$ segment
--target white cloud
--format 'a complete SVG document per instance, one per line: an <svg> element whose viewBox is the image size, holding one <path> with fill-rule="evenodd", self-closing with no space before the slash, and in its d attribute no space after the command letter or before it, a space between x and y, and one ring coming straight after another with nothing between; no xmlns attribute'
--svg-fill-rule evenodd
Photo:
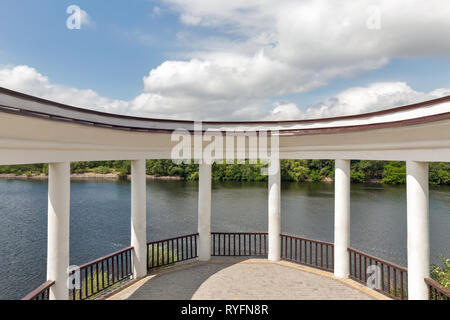
<svg viewBox="0 0 450 320"><path fill-rule="evenodd" d="M420 92L414 90L404 82L386 82L382 83L374 83L365 87L358 87L350 88L333 97L321 102L308 107L305 111L301 111L294 103L277 103L266 119L276 120L305 119L322 118L365 113L406 105L442 97L450 94L450 89L437 89L428 93Z"/></svg>
<svg viewBox="0 0 450 320"><path fill-rule="evenodd" d="M267 119L274 120L281 120L300 119L304 117L304 116L297 106L297 105L291 102L286 103L280 102L279 102L275 104L275 107L267 117Z"/></svg>
<svg viewBox="0 0 450 320"><path fill-rule="evenodd" d="M181 21L186 24L219 31L221 36L197 37L194 31L184 31L181 39L189 51L184 53L186 60L167 61L151 71L144 79L145 93L159 95L164 102L171 103L183 98L187 101L196 101L196 115L203 117L221 114L227 117L237 114L241 108L253 108L256 103L266 103L275 97L285 94L301 93L327 84L330 80L341 77L349 77L384 66L393 58L440 56L450 57L450 42L444 40L450 27L450 2L439 0L369 0L353 1L307 0L299 2L283 0L214 1L208 0L165 0L170 8L179 14ZM368 9L375 5L381 9L381 30L369 30L366 25L370 15ZM225 108L220 112L216 109Z"/></svg>
<svg viewBox="0 0 450 320"><path fill-rule="evenodd" d="M100 96L94 90L82 90L65 86L51 84L47 77L41 74L34 69L28 66L16 66L14 67L6 67L0 68L0 86L13 90L71 105L108 112L119 113L127 113L129 104L124 101L105 98Z"/></svg>
<svg viewBox="0 0 450 320"><path fill-rule="evenodd" d="M182 14L180 17L181 21L185 24L190 25L196 25L200 24L200 23L202 19L199 17L188 14Z"/></svg>
<svg viewBox="0 0 450 320"><path fill-rule="evenodd" d="M310 82L304 81L312 77L311 73L300 70L292 70L289 65L270 58L261 51L251 57L235 54L223 54L217 53L203 56L207 59L193 59L189 61L167 61L155 69L151 70L148 76L144 78L145 92L155 92L170 96L187 96L216 99L232 98L237 96L250 98L267 97L295 91L299 92L308 90L324 83L317 79Z"/></svg>

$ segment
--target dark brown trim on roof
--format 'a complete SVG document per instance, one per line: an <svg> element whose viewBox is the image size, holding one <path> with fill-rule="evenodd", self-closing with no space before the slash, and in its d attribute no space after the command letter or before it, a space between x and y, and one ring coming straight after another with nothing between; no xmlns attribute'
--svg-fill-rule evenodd
<svg viewBox="0 0 450 320"><path fill-rule="evenodd" d="M294 135L303 135L320 134L343 133L361 131L371 130L376 129L393 128L409 126L450 119L450 112L433 115L410 119L394 121L390 122L385 122L370 124L360 125L344 126L334 127L320 128L306 129L280 130L280 132L285 133L291 133Z"/></svg>
<svg viewBox="0 0 450 320"><path fill-rule="evenodd" d="M395 121L360 125L342 126L318 128L300 129L288 129L276 130L282 135L306 135L319 134L342 133L377 129L401 127L443 120L450 119L450 112L415 118ZM0 112L2 112L24 116L33 117L49 120L66 122L83 125L99 127L110 129L140 132L166 133L170 134L176 130L169 129L147 128L113 125L101 123L91 122L47 114L3 106L0 105ZM195 130L186 130L193 134ZM227 133L224 131L220 131L222 134ZM270 135L271 133L268 129L267 133ZM234 133L239 135L239 131Z"/></svg>
<svg viewBox="0 0 450 320"><path fill-rule="evenodd" d="M439 98L409 105L362 114L327 118L299 120L267 121L204 121L201 123L215 125L254 124L292 124L318 122L336 121L341 120L364 118L409 110L450 101L450 96L448 96ZM63 109L73 111L120 119L147 121L183 123L194 124L194 120L180 120L166 119L148 118L131 116L116 114L102 112L89 109L75 107L29 95L19 92L0 87L0 94L4 94L27 100L50 105ZM13 109L17 107L9 107Z"/></svg>

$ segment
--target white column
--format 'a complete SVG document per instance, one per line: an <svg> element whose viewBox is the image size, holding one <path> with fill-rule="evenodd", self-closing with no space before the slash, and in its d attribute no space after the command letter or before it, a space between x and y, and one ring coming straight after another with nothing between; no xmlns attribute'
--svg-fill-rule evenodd
<svg viewBox="0 0 450 320"><path fill-rule="evenodd" d="M334 275L339 278L347 278L349 275L349 257L347 249L348 249L350 241L350 160L335 160L335 208L334 231Z"/></svg>
<svg viewBox="0 0 450 320"><path fill-rule="evenodd" d="M280 159L270 159L270 168L268 174L268 260L273 261L279 261L281 252L281 240L280 236L281 230L281 224L280 220L281 216L280 202L281 192L280 190L281 186L280 163Z"/></svg>
<svg viewBox="0 0 450 320"><path fill-rule="evenodd" d="M49 163L48 191L48 238L47 261L47 279L55 281L55 283L50 289L50 300L68 300L68 288L67 284L68 278L69 256L69 246L70 238L69 234L70 212L70 162L63 162L61 163Z"/></svg>
<svg viewBox="0 0 450 320"><path fill-rule="evenodd" d="M430 276L429 263L430 258L429 247L429 209L428 186L428 163L409 161L407 163L407 251L408 283L408 299L413 300L428 299L428 291L424 279Z"/></svg>
<svg viewBox="0 0 450 320"><path fill-rule="evenodd" d="M210 260L211 256L211 164L201 163L199 166L199 183L198 206L198 222L199 242L199 246L198 255L200 261L206 261Z"/></svg>
<svg viewBox="0 0 450 320"><path fill-rule="evenodd" d="M146 184L145 159L131 160L131 244L134 248L133 253L133 275L134 279L138 279L147 275L147 250L146 246L147 242L146 227Z"/></svg>

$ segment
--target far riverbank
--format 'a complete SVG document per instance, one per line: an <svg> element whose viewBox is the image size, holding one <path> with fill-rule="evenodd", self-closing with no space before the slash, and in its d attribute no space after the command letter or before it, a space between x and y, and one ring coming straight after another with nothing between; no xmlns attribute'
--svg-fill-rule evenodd
<svg viewBox="0 0 450 320"><path fill-rule="evenodd" d="M76 180L120 180L119 174L113 173L104 174L94 173L77 173L70 175L71 179ZM37 180L44 180L48 179L48 175L44 174L32 174L28 175L22 174L23 175L7 174L0 174L0 179L21 179L28 180L26 179ZM146 175L146 178L150 180L183 180L185 178L176 176L164 176ZM129 180L131 179L131 175L128 175L127 178Z"/></svg>
<svg viewBox="0 0 450 320"><path fill-rule="evenodd" d="M110 173L104 174L88 172L89 173L73 173L70 175L71 179L76 180L119 180L121 176L117 173ZM48 179L48 175L43 173L39 174L28 174L30 175L23 174L19 175L13 174L0 174L0 179L25 179L44 180ZM177 176L166 176L146 175L146 179L151 180L187 180L183 177ZM378 183L382 183L382 179L371 179L365 183L372 183L376 184ZM335 181L329 177L324 177L322 181L318 182L332 183ZM127 180L131 180L131 175L127 175ZM311 180L306 182L312 182Z"/></svg>

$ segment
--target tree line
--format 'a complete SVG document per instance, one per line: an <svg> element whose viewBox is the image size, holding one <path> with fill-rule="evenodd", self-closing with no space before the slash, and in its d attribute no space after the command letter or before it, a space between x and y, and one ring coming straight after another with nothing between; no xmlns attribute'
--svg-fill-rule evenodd
<svg viewBox="0 0 450 320"><path fill-rule="evenodd" d="M404 184L406 180L406 163L399 161L377 161L355 160L351 162L351 179L352 183L379 182L390 184ZM330 181L334 179L334 160L281 160L281 178L285 181L309 182ZM229 164L212 164L212 179L216 181L266 181L268 176L263 174L261 169L267 165L261 164L249 164L247 160L244 164L233 163ZM198 164L176 164L170 160L146 160L146 174L157 176L175 176L190 180L198 180ZM130 161L92 161L88 162L71 162L71 173L99 173L103 174L114 173L123 178L130 174L131 166ZM450 162L432 162L429 166L429 180L431 184L450 185ZM0 174L30 175L37 174L48 174L48 164L31 164L29 165L18 165L0 166Z"/></svg>

